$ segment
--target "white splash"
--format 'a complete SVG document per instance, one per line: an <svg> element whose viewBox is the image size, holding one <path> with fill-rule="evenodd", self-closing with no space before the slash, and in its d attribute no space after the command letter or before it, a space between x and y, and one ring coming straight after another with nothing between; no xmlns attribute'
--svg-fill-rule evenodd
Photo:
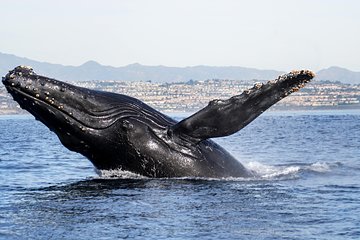
<svg viewBox="0 0 360 240"><path fill-rule="evenodd" d="M147 177L128 171L123 170L121 169L105 170L101 170L95 169L96 172L99 176L99 178L104 179L146 179Z"/></svg>
<svg viewBox="0 0 360 240"><path fill-rule="evenodd" d="M317 162L313 164L311 164L311 165L307 167L307 171L308 170L321 173L328 172L332 171L331 170L331 169L330 165L324 162Z"/></svg>
<svg viewBox="0 0 360 240"><path fill-rule="evenodd" d="M273 179L285 177L295 177L297 173L301 170L301 167L295 165L293 166L275 166L267 165L257 162L250 162L246 164L245 163L245 167L254 172L256 176L260 179Z"/></svg>
<svg viewBox="0 0 360 240"><path fill-rule="evenodd" d="M259 162L250 162L245 165L244 163L245 167L252 171L256 175L255 179L263 179L267 180L276 179L290 179L299 177L298 174L302 172L306 172L325 173L331 171L331 167L328 163L322 162L318 162L311 164L303 164L283 165L275 166L263 164Z"/></svg>
<svg viewBox="0 0 360 240"><path fill-rule="evenodd" d="M298 178L300 173L304 172L308 172L323 173L329 172L333 169L330 164L323 162L318 162L311 164L303 164L301 163L289 165L267 165L259 162L253 161L255 162L249 162L244 164L245 167L254 173L255 176L251 178L239 178L235 177L219 178L197 177L178 177L174 179L208 180L210 181L215 180L242 181L273 180L284 180ZM100 179L149 179L148 177L128 171L120 169L113 170L95 170L98 175ZM168 177L163 179L169 179Z"/></svg>

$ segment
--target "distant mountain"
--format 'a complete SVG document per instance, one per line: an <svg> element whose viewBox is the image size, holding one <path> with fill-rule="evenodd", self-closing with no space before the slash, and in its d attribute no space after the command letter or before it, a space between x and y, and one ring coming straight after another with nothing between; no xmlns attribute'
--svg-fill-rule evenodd
<svg viewBox="0 0 360 240"><path fill-rule="evenodd" d="M272 70L260 70L252 68L236 67L219 67L205 66L183 67L149 66L145 66L137 63L121 67L104 66L94 61L89 61L79 66L67 66L36 61L9 54L0 53L0 74L3 76L10 70L19 65L27 65L32 67L36 73L64 80L112 80L135 81L146 81L151 80L157 82L177 82L193 80L222 79L228 79L251 80L255 79L262 80L272 79L283 72Z"/></svg>
<svg viewBox="0 0 360 240"><path fill-rule="evenodd" d="M360 84L360 72L354 72L344 68L336 67L332 67L318 71L316 75L316 79L321 80L335 81L339 81L343 83L354 84Z"/></svg>
<svg viewBox="0 0 360 240"><path fill-rule="evenodd" d="M231 66L226 67L204 66L182 67L150 66L145 66L137 63L121 67L104 66L94 61L89 61L79 66L66 66L59 64L54 64L37 61L8 54L0 53L0 75L3 76L10 70L19 65L27 65L33 67L34 71L39 74L62 80L76 80L80 81L87 80L111 80L134 81L146 81L150 80L156 82L185 82L191 80L224 79L249 80L266 80L273 79L284 72L272 70L262 70L250 68ZM334 67L318 71L316 79L319 80L340 81L344 83L360 84L360 72L353 72L344 68Z"/></svg>

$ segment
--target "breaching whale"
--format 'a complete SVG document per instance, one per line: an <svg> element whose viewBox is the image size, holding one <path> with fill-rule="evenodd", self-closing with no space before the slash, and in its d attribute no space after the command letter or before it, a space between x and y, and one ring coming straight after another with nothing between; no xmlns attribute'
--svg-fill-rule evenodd
<svg viewBox="0 0 360 240"><path fill-rule="evenodd" d="M292 71L264 84L258 84L238 95L226 100L213 100L204 108L184 120L178 122L149 106L137 99L125 95L87 89L36 74L30 67L18 66L1 79L7 90L19 104L22 108L28 111L57 135L64 146L87 157L97 169L104 170L119 169L150 177L211 177L215 178L232 177L250 177L254 175L219 145L213 142L210 138L228 136L240 130L271 106L286 96L302 87L314 77L313 72L306 70Z"/></svg>

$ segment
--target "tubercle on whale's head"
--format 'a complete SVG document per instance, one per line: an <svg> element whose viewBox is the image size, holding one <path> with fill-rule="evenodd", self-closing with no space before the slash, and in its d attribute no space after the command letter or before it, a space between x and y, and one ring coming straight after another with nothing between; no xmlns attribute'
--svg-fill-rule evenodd
<svg viewBox="0 0 360 240"><path fill-rule="evenodd" d="M19 66L18 66L12 70L11 70L7 73L5 77L2 77L2 83L6 86L15 86L16 82L16 78L20 78L23 76L29 76L37 74L34 72L32 67L28 66L21 65Z"/></svg>

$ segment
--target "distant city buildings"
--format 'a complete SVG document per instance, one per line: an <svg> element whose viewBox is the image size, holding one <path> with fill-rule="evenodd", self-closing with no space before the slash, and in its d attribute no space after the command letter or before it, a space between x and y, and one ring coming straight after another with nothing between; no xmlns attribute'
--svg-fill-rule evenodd
<svg viewBox="0 0 360 240"><path fill-rule="evenodd" d="M207 105L209 101L216 99L226 99L232 96L241 94L244 90L252 87L256 81L227 80L213 79L214 80L196 81L191 80L187 82L175 83L154 83L150 81L144 82L98 81L74 82L73 84L83 87L128 95L139 99L143 101L156 109L163 111L196 111ZM315 81L310 83L300 91L292 94L275 105L270 109L293 110L299 109L344 108L360 108L360 85L343 84L339 82ZM0 90L0 114L13 114L22 113L16 102L12 100L11 96L6 92L5 88L1 85Z"/></svg>

